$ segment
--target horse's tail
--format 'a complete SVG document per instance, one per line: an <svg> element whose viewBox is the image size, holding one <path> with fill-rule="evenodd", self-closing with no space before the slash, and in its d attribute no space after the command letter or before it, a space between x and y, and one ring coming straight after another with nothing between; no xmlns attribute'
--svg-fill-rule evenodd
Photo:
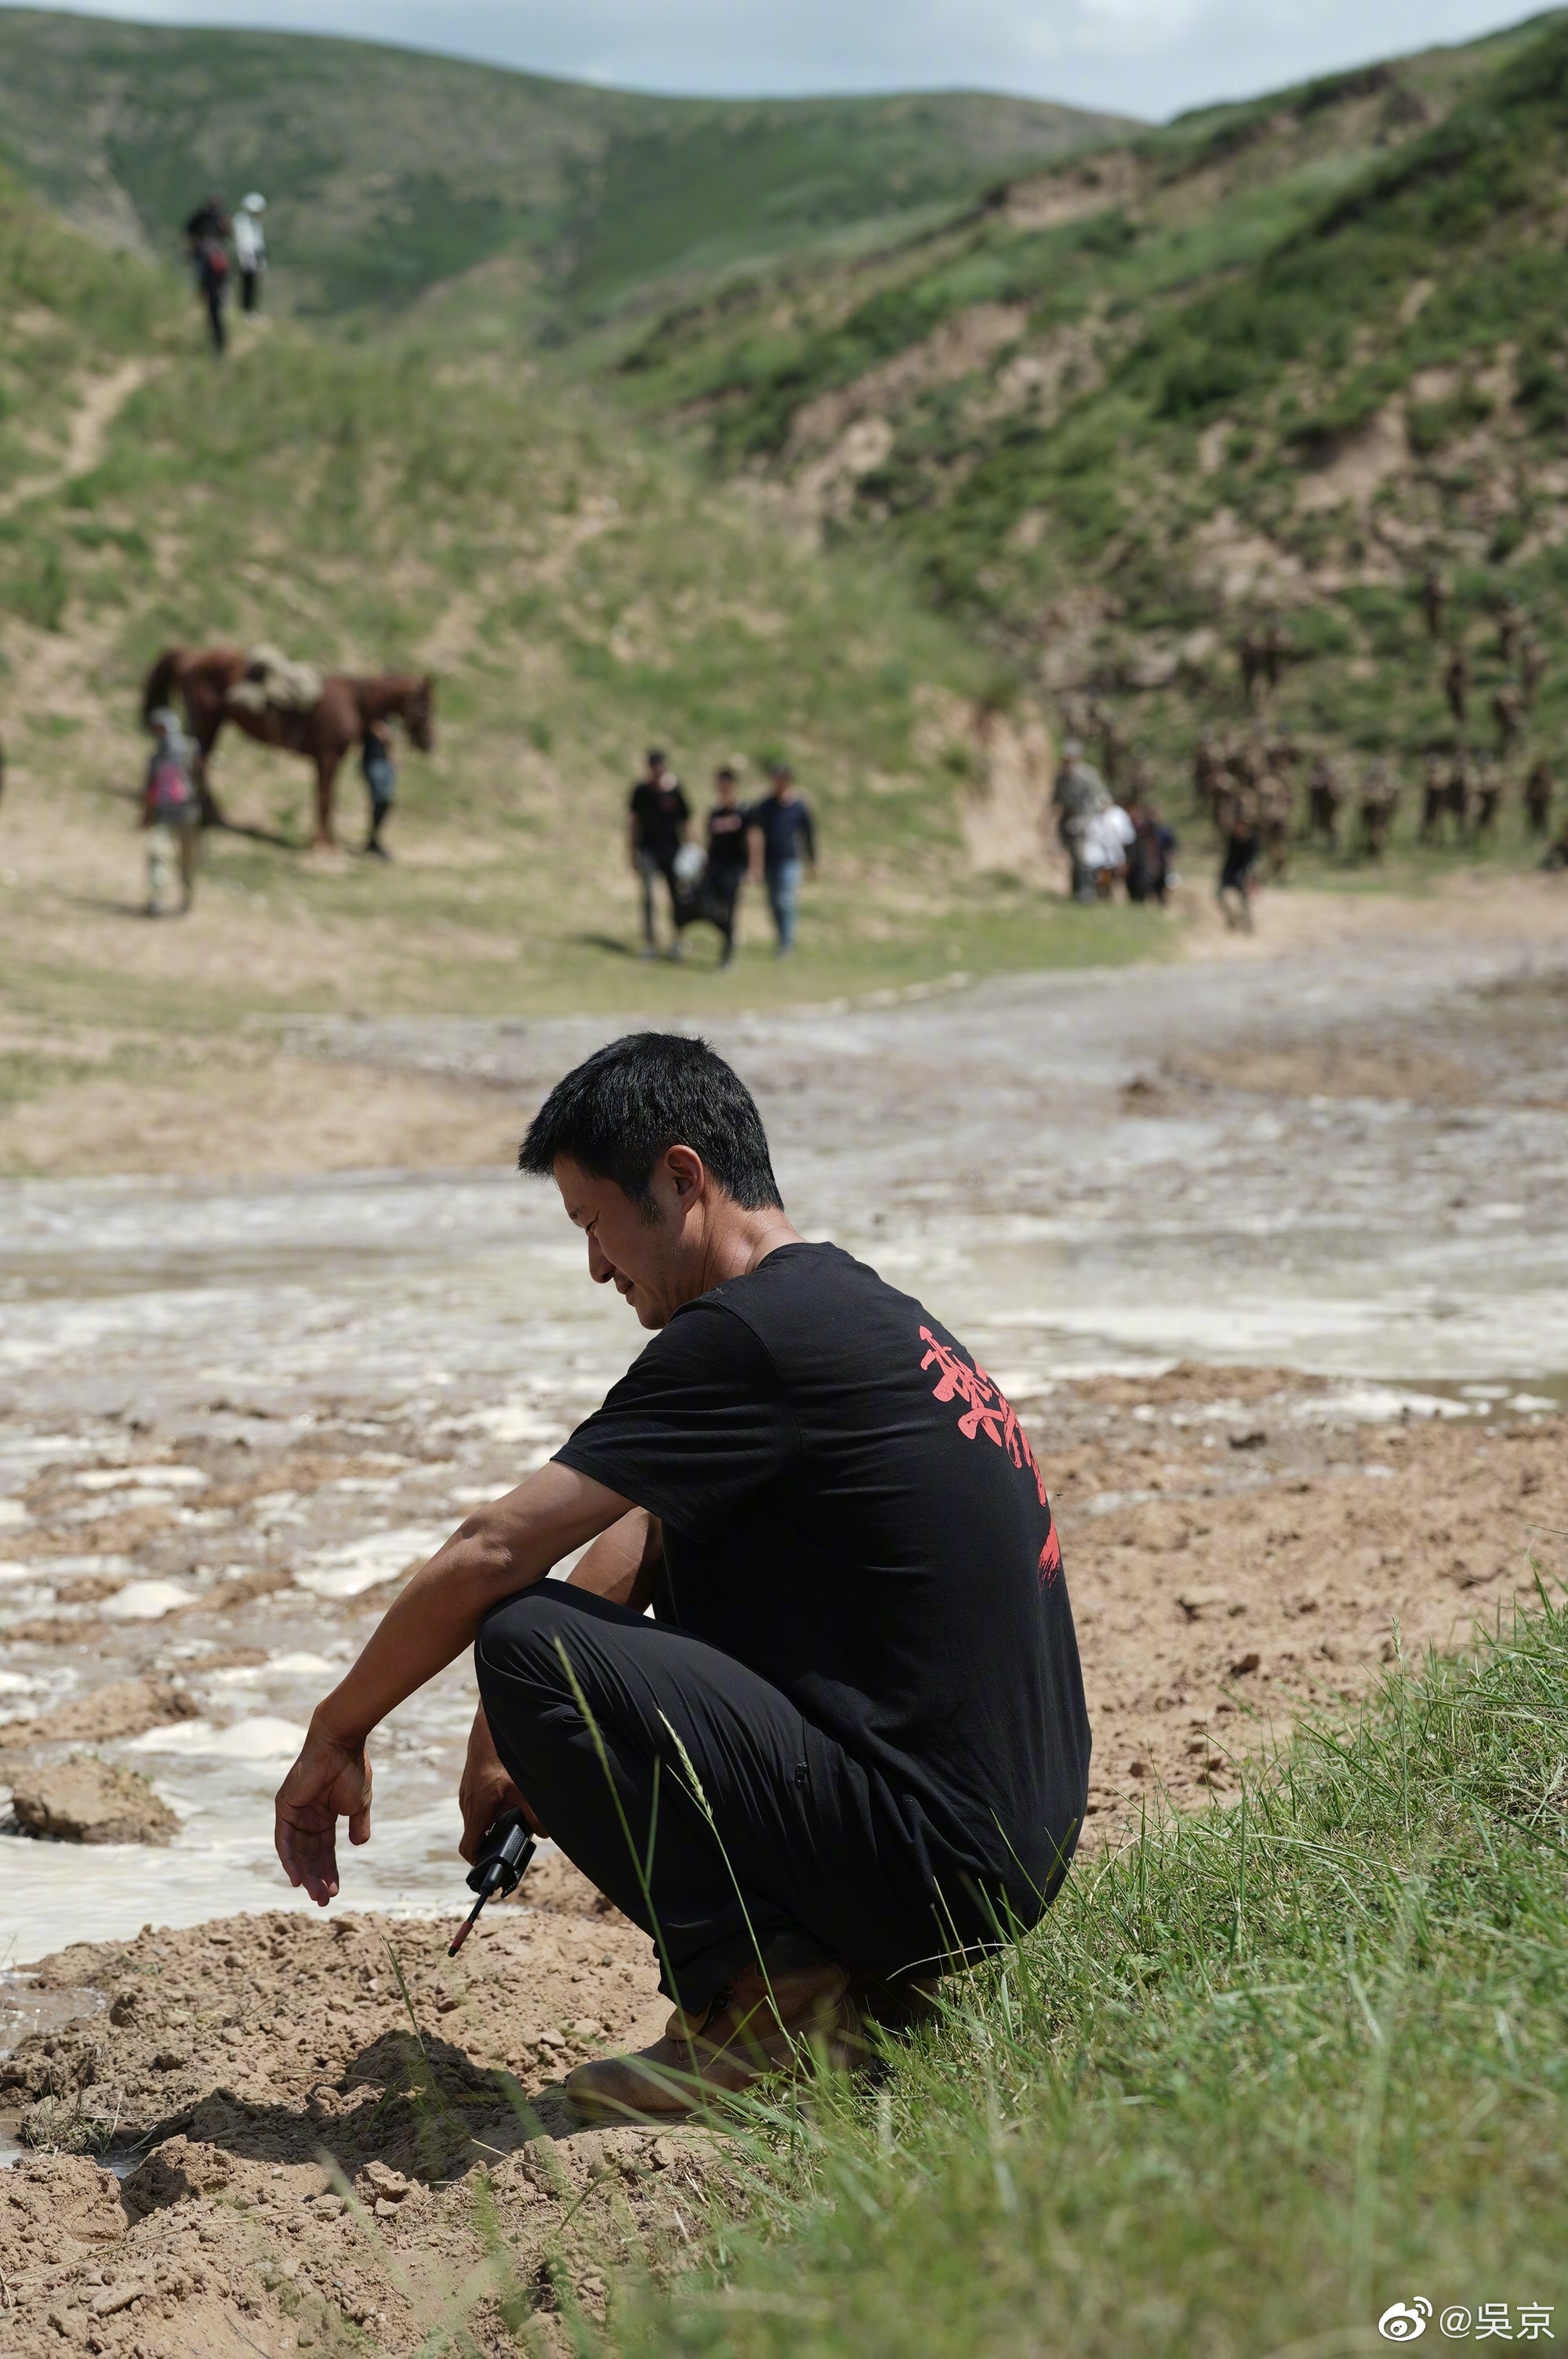
<svg viewBox="0 0 1568 2359"><path fill-rule="evenodd" d="M157 660L149 672L144 684L142 702L142 718L144 725L149 725L154 712L168 705L176 689L184 651L177 647L166 650Z"/></svg>

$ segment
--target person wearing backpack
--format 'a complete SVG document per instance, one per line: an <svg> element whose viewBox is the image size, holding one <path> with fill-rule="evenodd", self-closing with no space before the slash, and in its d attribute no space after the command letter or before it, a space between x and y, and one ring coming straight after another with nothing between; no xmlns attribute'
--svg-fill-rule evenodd
<svg viewBox="0 0 1568 2359"><path fill-rule="evenodd" d="M148 835L148 895L146 915L155 919L163 913L163 902L173 864L178 864L182 889L178 914L188 913L192 902L200 835L200 804L191 774L190 750L174 712L164 707L149 716L155 743L148 765L144 793L142 824Z"/></svg>
<svg viewBox="0 0 1568 2359"><path fill-rule="evenodd" d="M199 288L207 307L213 350L222 355L226 344L223 307L228 288L230 263L227 243L232 226L218 195L211 192L186 223L185 234Z"/></svg>

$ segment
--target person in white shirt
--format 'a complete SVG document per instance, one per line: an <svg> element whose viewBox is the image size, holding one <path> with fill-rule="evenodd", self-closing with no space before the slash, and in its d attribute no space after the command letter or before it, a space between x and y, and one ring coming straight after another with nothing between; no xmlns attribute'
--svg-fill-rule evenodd
<svg viewBox="0 0 1568 2359"><path fill-rule="evenodd" d="M1136 836L1136 829L1126 810L1114 804L1089 816L1084 834L1082 853L1083 867L1093 876L1098 898L1109 898L1118 879L1125 875L1128 852Z"/></svg>
<svg viewBox="0 0 1568 2359"><path fill-rule="evenodd" d="M242 308L245 313L254 315L259 308L262 277L266 266L266 250L261 216L265 211L265 198L254 190L243 198L233 220L233 243L240 276Z"/></svg>

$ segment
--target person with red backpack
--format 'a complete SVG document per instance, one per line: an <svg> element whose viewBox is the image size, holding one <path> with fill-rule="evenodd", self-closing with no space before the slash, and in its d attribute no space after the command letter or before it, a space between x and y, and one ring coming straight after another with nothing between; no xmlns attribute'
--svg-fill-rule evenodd
<svg viewBox="0 0 1568 2359"><path fill-rule="evenodd" d="M185 236L200 290L206 304L214 351L221 355L227 345L222 307L227 294L230 271L228 243L232 226L220 196L211 192L185 224Z"/></svg>
<svg viewBox="0 0 1568 2359"><path fill-rule="evenodd" d="M200 836L200 803L192 777L189 747L174 712L164 707L149 716L155 742L148 766L144 793L142 825L148 834L148 896L146 914L151 919L162 915L162 905L172 865L178 862L182 891L178 914L186 914L192 903Z"/></svg>

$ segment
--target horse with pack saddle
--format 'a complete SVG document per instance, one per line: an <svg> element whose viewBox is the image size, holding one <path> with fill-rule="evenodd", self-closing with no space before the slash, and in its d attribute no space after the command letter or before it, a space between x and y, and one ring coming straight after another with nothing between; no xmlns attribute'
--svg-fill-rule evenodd
<svg viewBox="0 0 1568 2359"><path fill-rule="evenodd" d="M211 782L211 755L223 727L231 723L254 740L312 761L316 771L315 848L333 845L333 805L336 777L346 755L363 739L367 725L400 720L412 745L427 753L434 744L434 681L430 675L340 676L290 658L273 647L252 648L168 649L157 659L143 686L143 721L178 699L196 750L197 782L204 826L227 825Z"/></svg>

